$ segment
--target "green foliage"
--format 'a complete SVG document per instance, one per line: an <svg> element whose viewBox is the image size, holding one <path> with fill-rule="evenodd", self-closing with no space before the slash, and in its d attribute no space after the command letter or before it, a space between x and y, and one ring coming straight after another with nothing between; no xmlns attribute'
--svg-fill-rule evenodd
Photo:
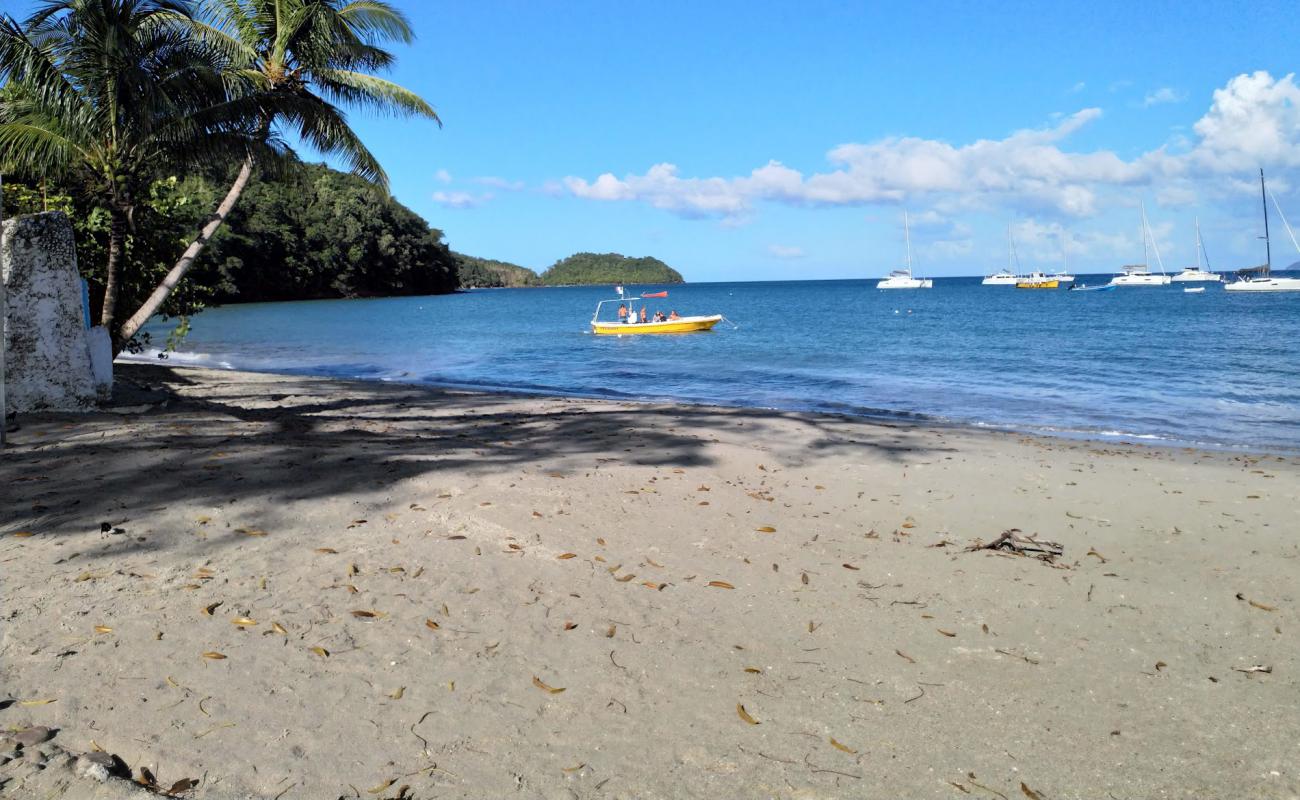
<svg viewBox="0 0 1300 800"><path fill-rule="evenodd" d="M458 283L459 288L492 288L540 286L541 282L536 273L529 269L511 263L474 257L459 253L453 253L457 263Z"/></svg>
<svg viewBox="0 0 1300 800"><path fill-rule="evenodd" d="M557 262L540 275L540 281L547 286L597 284L675 284L684 282L681 275L662 261L652 257L630 258L616 253L598 254L583 252L568 257Z"/></svg>
<svg viewBox="0 0 1300 800"><path fill-rule="evenodd" d="M345 297L435 294L456 289L456 262L441 233L371 182L318 165L304 165L273 181L255 181L245 193L230 216L230 224L216 236L192 274L194 282L211 288L215 302L242 302Z"/></svg>

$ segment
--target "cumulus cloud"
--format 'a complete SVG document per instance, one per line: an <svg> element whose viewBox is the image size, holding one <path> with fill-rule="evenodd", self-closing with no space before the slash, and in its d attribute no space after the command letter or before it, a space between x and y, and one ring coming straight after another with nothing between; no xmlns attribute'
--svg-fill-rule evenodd
<svg viewBox="0 0 1300 800"><path fill-rule="evenodd" d="M767 249L770 254L779 258L786 259L797 259L802 258L805 254L802 248L795 246L790 246L778 244L770 244Z"/></svg>
<svg viewBox="0 0 1300 800"><path fill-rule="evenodd" d="M1173 104L1183 102L1187 97L1186 93L1174 89L1170 87L1162 87L1146 94L1142 102L1143 107L1148 107L1165 104Z"/></svg>
<svg viewBox="0 0 1300 800"><path fill-rule="evenodd" d="M478 207L493 199L493 195L489 193L476 194L460 191L438 191L433 193L432 198L435 202L445 207L457 209L469 209Z"/></svg>
<svg viewBox="0 0 1300 800"><path fill-rule="evenodd" d="M450 172L444 168L439 168L434 175L435 179L444 184L451 183L453 178Z"/></svg>
<svg viewBox="0 0 1300 800"><path fill-rule="evenodd" d="M591 180L569 176L562 185L573 196L604 202L637 201L686 217L743 218L760 201L803 206L838 206L923 203L948 211L1000 208L1078 218L1095 216L1106 193L1154 185L1172 202L1188 202L1195 194L1194 182L1210 174L1227 186L1229 174L1257 165L1300 166L1300 89L1290 74L1276 80L1264 71L1237 76L1215 93L1210 109L1193 127L1194 135L1174 151L1163 146L1127 160L1108 150L1074 151L1065 147L1069 137L1102 117L1100 108L1084 108L1046 127L1016 131L1002 139L982 139L963 145L915 137L890 137L867 143L845 143L827 152L828 170L806 174L775 160L737 177L684 177L673 163L657 163L643 174L616 175L607 172ZM1149 96L1163 103L1177 92L1161 89Z"/></svg>

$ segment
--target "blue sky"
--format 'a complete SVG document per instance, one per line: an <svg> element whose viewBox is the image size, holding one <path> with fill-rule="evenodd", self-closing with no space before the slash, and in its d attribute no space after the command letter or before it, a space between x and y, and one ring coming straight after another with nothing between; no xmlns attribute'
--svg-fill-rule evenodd
<svg viewBox="0 0 1300 800"><path fill-rule="evenodd" d="M1013 226L1024 267L1059 267L1062 238L1068 237L1072 269L1105 272L1141 259L1138 202L1145 202L1167 269L1193 261L1193 219L1199 217L1213 267L1224 269L1260 262L1258 193L1250 181L1261 164L1282 206L1300 223L1300 85L1292 78L1300 21L1292 3L1002 3L540 2L398 0L418 34L390 76L437 106L445 126L352 114L353 123L387 168L394 196L443 230L455 250L540 268L578 250L659 256L693 280L876 277L902 262L902 209L910 211L917 273L936 276L986 273L1006 264L1006 226ZM1275 263L1300 259L1280 229L1274 235ZM30 3L3 2L4 9L21 14Z"/></svg>

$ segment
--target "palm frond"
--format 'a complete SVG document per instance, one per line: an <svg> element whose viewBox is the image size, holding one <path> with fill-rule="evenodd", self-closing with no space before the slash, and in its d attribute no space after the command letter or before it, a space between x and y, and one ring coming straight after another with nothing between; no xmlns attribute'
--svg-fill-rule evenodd
<svg viewBox="0 0 1300 800"><path fill-rule="evenodd" d="M393 82L374 76L346 70L323 69L312 71L313 81L330 101L363 107L378 112L404 116L422 116L433 120L442 126L436 110L418 95Z"/></svg>

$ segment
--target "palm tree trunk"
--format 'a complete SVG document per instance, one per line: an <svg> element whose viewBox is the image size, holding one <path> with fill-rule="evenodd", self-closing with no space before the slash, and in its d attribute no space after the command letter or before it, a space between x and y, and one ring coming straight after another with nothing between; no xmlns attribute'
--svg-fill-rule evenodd
<svg viewBox="0 0 1300 800"><path fill-rule="evenodd" d="M177 262L138 310L121 327L115 341L115 348L119 351L160 308L170 294L188 272L233 208L249 181L254 163L250 155L245 160L233 184L213 215L196 238L188 247Z"/></svg>
<svg viewBox="0 0 1300 800"><path fill-rule="evenodd" d="M104 297L101 309L101 325L111 330L114 322L119 288L119 274L124 249L128 219L126 211L114 203L110 208L110 228Z"/></svg>

